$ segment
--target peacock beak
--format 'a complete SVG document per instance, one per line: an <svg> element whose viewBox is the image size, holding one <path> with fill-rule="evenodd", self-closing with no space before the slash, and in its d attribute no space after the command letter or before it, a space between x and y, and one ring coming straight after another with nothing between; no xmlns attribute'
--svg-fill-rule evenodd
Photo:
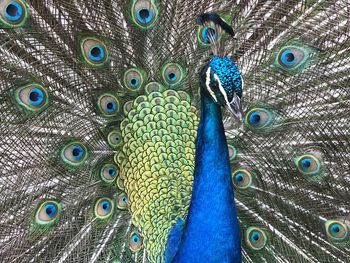
<svg viewBox="0 0 350 263"><path fill-rule="evenodd" d="M234 96L231 102L227 105L230 112L242 123L243 123L243 112L241 104L241 101L238 95L236 94L234 94Z"/></svg>

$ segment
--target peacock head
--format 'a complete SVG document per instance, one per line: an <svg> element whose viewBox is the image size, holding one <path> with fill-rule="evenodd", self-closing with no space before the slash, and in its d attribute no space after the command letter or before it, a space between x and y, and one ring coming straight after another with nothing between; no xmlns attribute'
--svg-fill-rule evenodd
<svg viewBox="0 0 350 263"><path fill-rule="evenodd" d="M241 121L243 120L243 116L242 111L240 100L241 100L242 92L243 81L240 73L235 63L231 59L226 56L222 57L214 56L207 64L203 69L200 74L200 80L202 91L206 96L211 98L214 102L221 106L225 106Z"/></svg>
<svg viewBox="0 0 350 263"><path fill-rule="evenodd" d="M241 102L243 83L242 77L235 62L225 55L221 55L220 47L222 47L221 40L213 35L212 32L207 30L207 38L212 48L214 55L208 63L204 67L200 73L199 78L202 94L221 106L227 107L232 114L242 122L243 120L243 116ZM215 32L219 32L223 30L232 36L234 35L232 28L216 14L211 13L209 14L203 14L198 18L199 24L212 28L215 28Z"/></svg>

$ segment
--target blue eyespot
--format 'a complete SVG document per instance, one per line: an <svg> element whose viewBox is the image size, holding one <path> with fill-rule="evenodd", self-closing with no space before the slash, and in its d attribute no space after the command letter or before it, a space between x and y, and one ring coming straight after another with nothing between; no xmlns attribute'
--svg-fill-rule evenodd
<svg viewBox="0 0 350 263"><path fill-rule="evenodd" d="M267 237L265 233L261 228L257 227L249 227L246 232L245 239L245 241L249 248L253 250L260 250L264 248L266 244L267 240Z"/></svg>
<svg viewBox="0 0 350 263"><path fill-rule="evenodd" d="M129 245L130 249L134 252L135 252L139 251L142 247L142 245L143 241L141 236L136 232L138 231L134 231L130 236Z"/></svg>
<svg viewBox="0 0 350 263"><path fill-rule="evenodd" d="M261 116L259 112L253 112L249 117L249 121L252 125L257 126L259 125L261 120Z"/></svg>
<svg viewBox="0 0 350 263"><path fill-rule="evenodd" d="M184 70L182 66L180 64L176 63L166 63L162 68L162 75L164 80L166 84L171 85L175 85L179 83L183 80L184 76Z"/></svg>
<svg viewBox="0 0 350 263"><path fill-rule="evenodd" d="M137 87L139 83L139 80L136 78L131 78L129 84L131 87Z"/></svg>
<svg viewBox="0 0 350 263"><path fill-rule="evenodd" d="M78 145L76 145L72 147L72 155L74 159L78 161L82 159L84 154L84 151L82 147Z"/></svg>
<svg viewBox="0 0 350 263"><path fill-rule="evenodd" d="M61 206L58 202L51 200L42 203L37 210L36 213L35 219L37 224L42 225L50 225L56 222L57 222L58 219L60 215L61 210Z"/></svg>
<svg viewBox="0 0 350 263"><path fill-rule="evenodd" d="M127 88L132 91L138 91L142 86L144 81L144 77L142 72L140 69L136 68L130 68L132 69L128 69L124 74L124 83Z"/></svg>
<svg viewBox="0 0 350 263"><path fill-rule="evenodd" d="M215 28L210 26L205 26L201 25L203 26L199 26L197 32L197 38L200 44L204 46L209 46L210 44L211 43L216 41L222 36L220 35L219 35Z"/></svg>
<svg viewBox="0 0 350 263"><path fill-rule="evenodd" d="M99 173L101 177L101 178L104 182L109 184L113 182L116 178L118 172L117 167L113 164L104 164L100 169Z"/></svg>
<svg viewBox="0 0 350 263"><path fill-rule="evenodd" d="M331 230L332 234L336 235L340 232L341 226L338 224L333 224L331 228Z"/></svg>
<svg viewBox="0 0 350 263"><path fill-rule="evenodd" d="M301 166L304 171L308 171L310 168L313 160L310 158L303 158L300 162Z"/></svg>
<svg viewBox="0 0 350 263"><path fill-rule="evenodd" d="M169 73L167 76L169 81L176 81L177 77L175 73L173 72Z"/></svg>
<svg viewBox="0 0 350 263"><path fill-rule="evenodd" d="M48 101L48 94L45 88L38 84L32 84L19 88L16 92L16 99L19 104L25 108L31 111L37 111L41 109L47 105Z"/></svg>
<svg viewBox="0 0 350 263"><path fill-rule="evenodd" d="M288 50L283 51L281 55L281 59L282 63L288 66L292 66L296 63L296 59L294 54L291 50L287 49Z"/></svg>
<svg viewBox="0 0 350 263"><path fill-rule="evenodd" d="M158 11L153 1L154 0L135 0L133 1L132 12L132 17L133 21L139 28L144 29L149 29L154 26L155 22L157 21L158 15Z"/></svg>
<svg viewBox="0 0 350 263"><path fill-rule="evenodd" d="M241 173L239 173L235 175L235 180L237 183L241 183L244 179L244 175Z"/></svg>
<svg viewBox="0 0 350 263"><path fill-rule="evenodd" d="M210 27L204 27L201 33L201 37L204 43L209 44L211 39L214 40L215 40L217 36L216 31L216 30Z"/></svg>
<svg viewBox="0 0 350 263"><path fill-rule="evenodd" d="M320 162L317 158L316 156L309 154L305 154L295 159L295 163L298 169L302 174L309 175L314 175L320 172L321 166Z"/></svg>
<svg viewBox="0 0 350 263"><path fill-rule="evenodd" d="M43 103L44 99L45 96L43 91L38 88L34 88L30 91L29 96L29 101L31 105L36 106L37 106Z"/></svg>
<svg viewBox="0 0 350 263"><path fill-rule="evenodd" d="M21 26L24 24L28 17L28 12L27 7L24 1L25 0L17 0L13 1L9 0L1 0L0 3L0 27L3 28L12 28Z"/></svg>
<svg viewBox="0 0 350 263"><path fill-rule="evenodd" d="M102 209L106 212L108 213L110 210L111 206L109 202L107 201L103 201L101 204Z"/></svg>
<svg viewBox="0 0 350 263"><path fill-rule="evenodd" d="M283 68L288 69L297 68L302 65L305 64L307 55L306 49L304 50L303 48L294 46L290 46L282 49L279 53L278 58L278 62Z"/></svg>
<svg viewBox="0 0 350 263"><path fill-rule="evenodd" d="M78 166L82 164L88 156L86 146L79 142L73 142L64 147L61 153L61 157L64 162L70 165L74 166Z"/></svg>
<svg viewBox="0 0 350 263"><path fill-rule="evenodd" d="M112 148L117 148L121 146L122 144L122 138L121 134L119 130L113 130L108 134L107 139L107 140L109 144Z"/></svg>
<svg viewBox="0 0 350 263"><path fill-rule="evenodd" d="M108 171L109 176L114 177L115 177L116 173L116 169L114 168L109 168Z"/></svg>
<svg viewBox="0 0 350 263"><path fill-rule="evenodd" d="M348 241L350 237L349 234L349 230L348 225L341 221L335 220L329 220L325 222L326 232L328 237L331 241L338 242Z"/></svg>
<svg viewBox="0 0 350 263"><path fill-rule="evenodd" d="M255 243L259 240L261 235L260 232L256 231L253 231L251 235L251 240L254 244Z"/></svg>
<svg viewBox="0 0 350 263"><path fill-rule="evenodd" d="M136 244L140 242L140 239L137 235L133 235L132 237L132 241Z"/></svg>
<svg viewBox="0 0 350 263"><path fill-rule="evenodd" d="M101 113L106 116L109 117L117 114L119 110L119 102L116 97L110 94L104 94L98 98L98 107Z"/></svg>
<svg viewBox="0 0 350 263"><path fill-rule="evenodd" d="M100 219L106 219L110 217L112 215L114 207L114 203L111 199L107 198L101 198L96 202L95 209L95 216L99 218Z"/></svg>
<svg viewBox="0 0 350 263"><path fill-rule="evenodd" d="M150 9L142 8L144 9L140 9L137 13L137 17L136 17L138 21L142 24L146 25L146 24L150 23L153 18L153 13L151 9Z"/></svg>
<svg viewBox="0 0 350 263"><path fill-rule="evenodd" d="M14 1L12 1L6 6L5 15L6 19L7 19L10 21L17 21L21 19L23 15L24 11L22 6L18 3Z"/></svg>
<svg viewBox="0 0 350 263"><path fill-rule="evenodd" d="M97 62L99 62L103 60L105 56L105 52L103 47L100 45L96 45L92 47L91 48L89 52L89 57L92 61Z"/></svg>
<svg viewBox="0 0 350 263"><path fill-rule="evenodd" d="M273 114L269 111L267 109L261 108L253 108L253 109L249 111L246 115L245 120L246 124L252 129L250 130L259 130L267 128L271 123L273 119Z"/></svg>
<svg viewBox="0 0 350 263"><path fill-rule="evenodd" d="M100 40L94 37L85 37L87 38L83 38L80 42L80 47L84 60L90 65L94 67L98 67L103 66L108 59L108 53L107 46Z"/></svg>
<svg viewBox="0 0 350 263"><path fill-rule="evenodd" d="M252 185L253 181L252 174L246 169L237 169L239 170L235 170L232 175L233 183L234 187L238 189L246 189L250 187Z"/></svg>
<svg viewBox="0 0 350 263"><path fill-rule="evenodd" d="M49 218L52 218L50 219L54 218L57 212L57 206L52 203L49 203L44 206L45 211Z"/></svg>
<svg viewBox="0 0 350 263"><path fill-rule="evenodd" d="M115 101L111 101L107 103L106 106L106 111L109 113L111 113L115 111L117 107L116 103Z"/></svg>
<svg viewBox="0 0 350 263"><path fill-rule="evenodd" d="M128 199L128 198L126 194L125 193L121 193L123 194L118 195L117 202L117 206L119 209L123 209L122 210L127 208L128 202L127 203Z"/></svg>

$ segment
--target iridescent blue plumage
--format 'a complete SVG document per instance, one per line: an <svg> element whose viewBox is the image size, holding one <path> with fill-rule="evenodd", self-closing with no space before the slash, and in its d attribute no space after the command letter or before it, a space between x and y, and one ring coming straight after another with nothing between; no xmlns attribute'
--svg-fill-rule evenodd
<svg viewBox="0 0 350 263"><path fill-rule="evenodd" d="M179 235L179 221L171 233L166 255L169 262L173 253L169 249L178 249L173 262L241 262L240 228L237 217L237 213L234 202L234 193L231 178L231 169L227 143L222 119L221 106L225 106L240 109L240 105L235 103L235 99L242 97L242 80L241 75L235 63L226 56L222 57L215 55L203 69L200 74L201 102L201 113L196 142L194 181L191 202L189 212L180 240Z"/></svg>
<svg viewBox="0 0 350 263"><path fill-rule="evenodd" d="M225 90L230 102L232 100L235 93L240 97L242 96L242 82L241 75L235 62L229 58L225 56L225 57L214 56L211 60L209 64L213 71L220 79L221 83Z"/></svg>

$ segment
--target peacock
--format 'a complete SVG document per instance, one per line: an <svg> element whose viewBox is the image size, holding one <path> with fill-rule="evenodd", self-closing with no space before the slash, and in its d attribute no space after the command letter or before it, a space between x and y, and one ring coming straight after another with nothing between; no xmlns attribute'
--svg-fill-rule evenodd
<svg viewBox="0 0 350 263"><path fill-rule="evenodd" d="M348 0L215 0L209 1L187 0L169 1L153 0L0 0L0 262L109 262L118 263L141 262L163 263L190 262L350 262L350 115L350 4Z"/></svg>

